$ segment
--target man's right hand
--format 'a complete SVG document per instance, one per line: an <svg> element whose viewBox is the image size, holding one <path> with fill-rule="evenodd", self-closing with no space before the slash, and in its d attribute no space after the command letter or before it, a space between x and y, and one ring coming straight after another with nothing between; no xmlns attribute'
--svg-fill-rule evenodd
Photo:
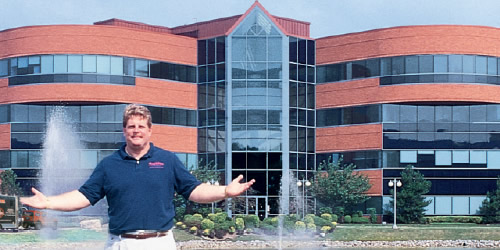
<svg viewBox="0 0 500 250"><path fill-rule="evenodd" d="M20 202L31 207L39 209L50 209L50 200L41 192L34 188L32 188L32 191L34 195L30 197L22 197L20 198Z"/></svg>

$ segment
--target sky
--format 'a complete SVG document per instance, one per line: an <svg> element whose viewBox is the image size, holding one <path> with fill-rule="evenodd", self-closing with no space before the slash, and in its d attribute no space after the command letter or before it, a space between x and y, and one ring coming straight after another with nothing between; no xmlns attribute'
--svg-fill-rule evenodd
<svg viewBox="0 0 500 250"><path fill-rule="evenodd" d="M272 15L310 22L310 37L315 38L397 26L444 24L476 25L496 27L500 27L500 0L495 0L259 0L265 9ZM115 18L161 26L172 27L236 15L242 14L253 4L255 0L0 0L0 30L34 25L73 24L85 24L90 25L95 22Z"/></svg>

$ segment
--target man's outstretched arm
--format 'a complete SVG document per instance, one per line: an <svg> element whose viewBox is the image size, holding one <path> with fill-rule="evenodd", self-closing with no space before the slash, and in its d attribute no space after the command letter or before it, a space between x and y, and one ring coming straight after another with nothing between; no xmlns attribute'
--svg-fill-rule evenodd
<svg viewBox="0 0 500 250"><path fill-rule="evenodd" d="M75 190L55 196L47 197L41 192L34 188L32 188L33 196L29 197L21 197L20 202L31 207L41 209L47 209L63 211L75 211L89 206L90 204L89 200L80 192L77 190Z"/></svg>
<svg viewBox="0 0 500 250"><path fill-rule="evenodd" d="M189 198L189 200L199 203L209 203L213 202L227 198L238 196L245 192L247 190L256 182L253 178L250 182L242 183L239 182L243 179L243 175L240 175L232 181L229 185L225 186L216 186L203 183L196 187L192 192Z"/></svg>

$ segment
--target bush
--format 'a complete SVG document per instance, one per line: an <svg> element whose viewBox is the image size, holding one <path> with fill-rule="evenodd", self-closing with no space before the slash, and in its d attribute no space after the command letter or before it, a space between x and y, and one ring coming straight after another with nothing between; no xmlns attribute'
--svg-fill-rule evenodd
<svg viewBox="0 0 500 250"><path fill-rule="evenodd" d="M370 222L374 224L377 223L376 209L374 208L367 208L367 211L370 215Z"/></svg>
<svg viewBox="0 0 500 250"><path fill-rule="evenodd" d="M336 228L337 224L337 222L331 222L331 225L332 229Z"/></svg>
<svg viewBox="0 0 500 250"><path fill-rule="evenodd" d="M194 226L190 228L189 231L190 233L195 234L197 233L198 229L196 226Z"/></svg>
<svg viewBox="0 0 500 250"><path fill-rule="evenodd" d="M194 215L188 214L184 215L183 221L184 220L185 221L193 216Z"/></svg>
<svg viewBox="0 0 500 250"><path fill-rule="evenodd" d="M185 215L186 209L186 208L182 206L183 207L176 207L175 210L175 219L179 221L182 220L183 216Z"/></svg>
<svg viewBox="0 0 500 250"><path fill-rule="evenodd" d="M216 214L210 213L207 215L207 218L214 222L216 221Z"/></svg>
<svg viewBox="0 0 500 250"><path fill-rule="evenodd" d="M331 222L332 220L333 219L331 214L321 214L321 218L325 219L326 221Z"/></svg>
<svg viewBox="0 0 500 250"><path fill-rule="evenodd" d="M183 224L184 226L184 223L182 222L178 222L175 224L176 228L181 228Z"/></svg>
<svg viewBox="0 0 500 250"><path fill-rule="evenodd" d="M203 231L203 235L206 236L210 236L211 234L211 230L209 229L204 229Z"/></svg>
<svg viewBox="0 0 500 250"><path fill-rule="evenodd" d="M315 232L316 230L316 225L313 223L306 223L306 230L310 232Z"/></svg>
<svg viewBox="0 0 500 250"><path fill-rule="evenodd" d="M479 224L483 221L481 216L427 216L429 217L424 217L426 223L474 223Z"/></svg>
<svg viewBox="0 0 500 250"><path fill-rule="evenodd" d="M274 226L270 224L261 224L260 228L265 234L269 234L273 235L277 233L277 227Z"/></svg>
<svg viewBox="0 0 500 250"><path fill-rule="evenodd" d="M234 234L236 232L236 228L234 227L230 227L228 232L231 234Z"/></svg>
<svg viewBox="0 0 500 250"><path fill-rule="evenodd" d="M320 214L324 214L326 213L331 214L333 213L332 208L328 207L321 207L320 209L319 207L319 212Z"/></svg>
<svg viewBox="0 0 500 250"><path fill-rule="evenodd" d="M332 229L330 226L324 226L322 227L321 228L321 232L326 233L330 232Z"/></svg>
<svg viewBox="0 0 500 250"><path fill-rule="evenodd" d="M338 216L336 214L332 214L332 222L338 222Z"/></svg>
<svg viewBox="0 0 500 250"><path fill-rule="evenodd" d="M352 221L352 219L350 215L346 215L345 217L344 215L344 221L346 224L350 224Z"/></svg>
<svg viewBox="0 0 500 250"><path fill-rule="evenodd" d="M314 224L314 215L308 214L309 215L305 216L303 221L305 222L303 223L310 224Z"/></svg>
<svg viewBox="0 0 500 250"><path fill-rule="evenodd" d="M370 223L370 219L365 217L352 217L352 223L361 224L368 224Z"/></svg>
<svg viewBox="0 0 500 250"><path fill-rule="evenodd" d="M294 227L295 231L298 232L304 232L306 228L306 224L304 222L300 221L296 221Z"/></svg>
<svg viewBox="0 0 500 250"><path fill-rule="evenodd" d="M329 221L317 216L315 216L314 219L314 224L319 227L328 226L330 222Z"/></svg>
<svg viewBox="0 0 500 250"><path fill-rule="evenodd" d="M244 222L243 218L237 218L235 219L236 229L239 230L244 230L245 226L245 222Z"/></svg>
<svg viewBox="0 0 500 250"><path fill-rule="evenodd" d="M258 216L256 215L248 215L244 217L246 228L258 228L260 223L260 220Z"/></svg>
<svg viewBox="0 0 500 250"><path fill-rule="evenodd" d="M203 230L210 229L208 230L213 230L215 226L215 223L209 219L203 219L201 222L201 229Z"/></svg>
<svg viewBox="0 0 500 250"><path fill-rule="evenodd" d="M202 219L201 215L197 214L200 216L194 216L196 215L190 216L185 216L185 218L184 223L189 227L197 226L195 227L199 228L201 227L201 223L203 219Z"/></svg>
<svg viewBox="0 0 500 250"><path fill-rule="evenodd" d="M283 221L283 228L291 232L293 231L295 226L295 221L296 223L297 219L296 215L287 215L289 216L284 216Z"/></svg>
<svg viewBox="0 0 500 250"><path fill-rule="evenodd" d="M200 221L204 218L203 217L202 215L197 213L198 214L195 214L191 217L199 219Z"/></svg>
<svg viewBox="0 0 500 250"><path fill-rule="evenodd" d="M223 212L220 212L215 214L215 219L213 221L216 223L222 223L226 221L228 221L226 220L230 217L228 217L227 213Z"/></svg>
<svg viewBox="0 0 500 250"><path fill-rule="evenodd" d="M345 209L342 207L335 207L334 212L334 214L338 215L339 217L343 217L345 214Z"/></svg>

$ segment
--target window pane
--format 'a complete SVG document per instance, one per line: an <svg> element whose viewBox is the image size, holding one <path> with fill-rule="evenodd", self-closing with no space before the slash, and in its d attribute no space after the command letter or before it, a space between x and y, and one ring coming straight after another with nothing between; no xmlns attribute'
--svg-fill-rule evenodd
<svg viewBox="0 0 500 250"><path fill-rule="evenodd" d="M500 151L488 151L487 154L487 168L496 169L500 169Z"/></svg>
<svg viewBox="0 0 500 250"><path fill-rule="evenodd" d="M408 74L418 73L419 68L418 63L418 57L416 56L405 56L405 73Z"/></svg>
<svg viewBox="0 0 500 250"><path fill-rule="evenodd" d="M462 59L462 55L450 55L449 58L449 72L458 73L462 73L463 69Z"/></svg>
<svg viewBox="0 0 500 250"><path fill-rule="evenodd" d="M439 73L444 73L448 72L448 56L444 55L435 55L434 58L434 72Z"/></svg>
<svg viewBox="0 0 500 250"><path fill-rule="evenodd" d="M497 58L495 57L488 57L487 64L487 74L490 75L497 75Z"/></svg>
<svg viewBox="0 0 500 250"><path fill-rule="evenodd" d="M447 150L445 151L441 150L437 150L435 153L436 160L435 165L438 166L450 166L452 165L451 156L451 151Z"/></svg>
<svg viewBox="0 0 500 250"><path fill-rule="evenodd" d="M54 73L54 57L51 55L45 55L41 56L41 73L44 74L50 74Z"/></svg>
<svg viewBox="0 0 500 250"><path fill-rule="evenodd" d="M435 109L435 121L438 122L451 122L452 120L452 108L449 106L436 106Z"/></svg>
<svg viewBox="0 0 500 250"><path fill-rule="evenodd" d="M146 60L142 60L136 59L135 62L135 75L138 76L148 77L149 75L148 61Z"/></svg>
<svg viewBox="0 0 500 250"><path fill-rule="evenodd" d="M468 215L469 213L469 197L458 197L454 196L452 200L453 204L452 203L453 210L453 214L456 215Z"/></svg>
<svg viewBox="0 0 500 250"><path fill-rule="evenodd" d="M460 122L464 123L469 122L469 106L453 106L452 110L453 114L453 122Z"/></svg>
<svg viewBox="0 0 500 250"><path fill-rule="evenodd" d="M400 151L400 163L417 163L417 151Z"/></svg>
<svg viewBox="0 0 500 250"><path fill-rule="evenodd" d="M438 215L447 215L451 214L451 197L448 197L439 196L435 197L435 214Z"/></svg>
<svg viewBox="0 0 500 250"><path fill-rule="evenodd" d="M110 74L110 56L97 55L97 73L104 74Z"/></svg>
<svg viewBox="0 0 500 250"><path fill-rule="evenodd" d="M82 73L82 55L68 55L68 72L71 73Z"/></svg>
<svg viewBox="0 0 500 250"><path fill-rule="evenodd" d="M469 163L469 151L453 151L452 154L453 156L452 163Z"/></svg>
<svg viewBox="0 0 500 250"><path fill-rule="evenodd" d="M68 67L67 63L68 63L67 55L54 55L54 73L67 73L68 71Z"/></svg>
<svg viewBox="0 0 500 250"><path fill-rule="evenodd" d="M110 64L111 70L111 74L114 75L123 75L124 64L123 63L123 57L116 57L112 56L110 60L111 66Z"/></svg>
<svg viewBox="0 0 500 250"><path fill-rule="evenodd" d="M478 74L486 74L487 72L487 58L484 56L476 56L475 59L475 72Z"/></svg>
<svg viewBox="0 0 500 250"><path fill-rule="evenodd" d="M470 163L473 164L485 164L487 163L486 158L486 151L470 151Z"/></svg>
<svg viewBox="0 0 500 250"><path fill-rule="evenodd" d="M83 72L86 73L95 73L96 71L96 56L94 55L83 55Z"/></svg>
<svg viewBox="0 0 500 250"><path fill-rule="evenodd" d="M282 59L282 51L281 47L282 39L279 37L269 37L268 40L269 49L268 56L268 60L271 61L281 61Z"/></svg>
<svg viewBox="0 0 500 250"><path fill-rule="evenodd" d="M419 59L419 73L432 73L433 71L433 56L431 55L422 55L418 57Z"/></svg>
<svg viewBox="0 0 500 250"><path fill-rule="evenodd" d="M463 58L463 73L474 73L475 71L475 57L470 55L464 55Z"/></svg>

